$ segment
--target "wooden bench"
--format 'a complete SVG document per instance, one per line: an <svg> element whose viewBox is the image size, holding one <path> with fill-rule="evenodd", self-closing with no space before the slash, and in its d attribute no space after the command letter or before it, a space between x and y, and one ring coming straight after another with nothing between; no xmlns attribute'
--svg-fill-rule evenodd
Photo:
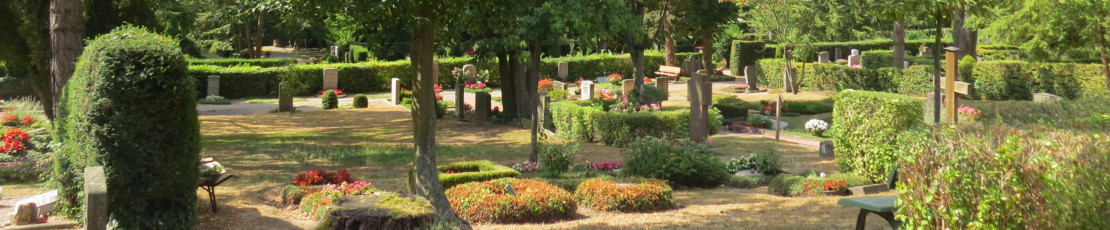
<svg viewBox="0 0 1110 230"><path fill-rule="evenodd" d="M677 79L679 75L682 71L683 70L679 67L668 66L660 65L658 70L654 73L660 76L665 76L669 77L672 81Z"/></svg>
<svg viewBox="0 0 1110 230"><path fill-rule="evenodd" d="M895 203L897 196L873 196L869 197L843 198L838 201L838 205L852 207L860 208L860 212L857 219L856 228L858 230L865 229L867 214L872 213L878 215L888 221L894 230L899 229L901 222L894 219ZM897 167L896 165L891 169L891 173L887 184L889 189L895 189L895 183L897 180Z"/></svg>

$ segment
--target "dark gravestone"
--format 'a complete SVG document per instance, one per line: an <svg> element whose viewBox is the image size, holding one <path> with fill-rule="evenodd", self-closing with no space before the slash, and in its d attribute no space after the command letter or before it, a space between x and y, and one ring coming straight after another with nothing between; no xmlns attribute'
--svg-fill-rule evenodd
<svg viewBox="0 0 1110 230"><path fill-rule="evenodd" d="M835 158L834 153L834 143L831 141L821 141L820 144L819 156L823 158Z"/></svg>
<svg viewBox="0 0 1110 230"><path fill-rule="evenodd" d="M540 118L541 123L543 128L550 130L554 130L554 123L552 118L552 114L550 106L551 106L551 100L550 96L543 95L542 99L542 103L540 105L541 109L543 112Z"/></svg>
<svg viewBox="0 0 1110 230"><path fill-rule="evenodd" d="M481 121L485 121L489 120L489 115L491 108L491 97L489 93L483 92L476 93L475 112L475 116L477 120Z"/></svg>
<svg viewBox="0 0 1110 230"><path fill-rule="evenodd" d="M278 112L292 112L294 108L293 105L293 98L292 93L288 92L281 92L279 89L279 103Z"/></svg>
<svg viewBox="0 0 1110 230"><path fill-rule="evenodd" d="M460 121L463 121L465 117L465 106L464 108L465 100L465 83L457 83L455 89L455 106L456 114Z"/></svg>

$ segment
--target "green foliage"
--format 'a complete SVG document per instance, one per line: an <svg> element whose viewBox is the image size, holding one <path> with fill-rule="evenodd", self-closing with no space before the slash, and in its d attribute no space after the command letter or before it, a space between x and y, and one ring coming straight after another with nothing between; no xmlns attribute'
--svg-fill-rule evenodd
<svg viewBox="0 0 1110 230"><path fill-rule="evenodd" d="M552 102L553 101L558 101L569 98L571 96L570 95L567 90L556 89L548 92L548 96L551 97Z"/></svg>
<svg viewBox="0 0 1110 230"><path fill-rule="evenodd" d="M835 180L841 180L847 182L849 187L867 185L873 183L866 177L844 173L836 173L830 174L823 178L811 173L806 175L782 174L776 176L768 182L768 192L772 194L791 197L808 196L818 196L822 195L823 188L822 186L824 182Z"/></svg>
<svg viewBox="0 0 1110 230"><path fill-rule="evenodd" d="M543 170L549 173L552 177L556 177L561 174L567 172L574 161L575 155L577 153L579 145L576 143L565 143L563 144L542 144L539 156L539 162Z"/></svg>
<svg viewBox="0 0 1110 230"><path fill-rule="evenodd" d="M901 70L901 74L896 74L893 80L897 86L897 92L901 94L917 96L923 95L926 93L932 93L934 89L933 81L934 77L933 72L934 70L932 65L913 65L906 69ZM963 72L969 73L972 71L962 71L961 76ZM963 79L966 81L967 77Z"/></svg>
<svg viewBox="0 0 1110 230"><path fill-rule="evenodd" d="M902 66L891 66L893 61L893 51L889 50L873 50L871 51L863 51L860 56L861 60L861 67L864 69L874 69L890 67L899 68Z"/></svg>
<svg viewBox="0 0 1110 230"><path fill-rule="evenodd" d="M338 99L336 93L332 90L327 90L321 97L321 108L324 110L329 110L338 108Z"/></svg>
<svg viewBox="0 0 1110 230"><path fill-rule="evenodd" d="M78 62L74 77L68 83L61 98L53 136L61 146L56 153L51 183L59 188L59 203L70 218L77 218L83 207L81 203L82 172L86 166L105 165L108 192L108 213L121 229L191 229L196 220L195 212L200 144L199 123L197 119L195 81L186 75L186 62L174 39L151 33L136 27L126 26L91 40Z"/></svg>
<svg viewBox="0 0 1110 230"><path fill-rule="evenodd" d="M645 101L640 101L641 104L661 104L664 99L668 97L668 92L664 90L657 88L654 86L646 84L642 86L642 91L643 97L640 98Z"/></svg>
<svg viewBox="0 0 1110 230"><path fill-rule="evenodd" d="M1088 96L1105 95L1106 88L1105 77L1099 69L1100 65L1088 64L1054 63L1034 63L1011 61L986 61L975 63L972 77L977 95L988 100L1032 100L1032 93L1047 92L1071 99Z"/></svg>
<svg viewBox="0 0 1110 230"><path fill-rule="evenodd" d="M277 58L255 59L229 58L222 58L220 59L187 59L190 66L197 65L207 65L224 67L245 66L255 66L264 68L273 67L279 67L297 64L297 60L292 58Z"/></svg>
<svg viewBox="0 0 1110 230"><path fill-rule="evenodd" d="M915 130L908 135L904 135L898 152L900 156L899 177L899 200L902 207L898 213L908 229L930 229L942 226L965 226L984 229L1102 229L1110 226L1110 219L1104 207L1110 206L1110 182L1104 174L1110 167L1110 136L1105 135L1106 131L1088 132L1076 132L1039 127L1019 128L997 125L988 127L972 125L968 126L941 126L926 130Z"/></svg>
<svg viewBox="0 0 1110 230"><path fill-rule="evenodd" d="M776 175L751 176L737 176L733 175L725 182L724 186L736 188L745 189L760 187L769 185L772 179L776 178Z"/></svg>
<svg viewBox="0 0 1110 230"><path fill-rule="evenodd" d="M1024 55L1023 51L1019 47L1004 45L985 45L981 46L977 46L977 55L985 61L1019 60L1021 60ZM962 62L966 60L961 60Z"/></svg>
<svg viewBox="0 0 1110 230"><path fill-rule="evenodd" d="M845 91L837 94L834 98L836 102L834 108L832 126L829 131L836 146L834 150L838 165L842 172L864 176L874 181L885 181L887 174L897 159L894 152L898 145L898 137L904 134L905 130L920 126L923 122L923 101L919 98L896 94L864 91Z"/></svg>
<svg viewBox="0 0 1110 230"><path fill-rule="evenodd" d="M839 42L817 42L809 44L811 48L806 52L814 54L824 51L834 54L836 48L840 48L846 58L852 49L860 50L862 60L862 52L877 50L890 50L893 45L893 40L863 40L861 41ZM924 39L920 40L905 40L905 49L913 54L918 53L923 44L930 44L934 43L934 39ZM816 61L816 55L806 56L810 59L803 59L800 61L811 62ZM767 50L771 50L782 47L780 45L767 45ZM765 52L763 57L772 57L770 53ZM952 40L941 40L946 44L952 43ZM883 67L889 67L889 61L888 65Z"/></svg>
<svg viewBox="0 0 1110 230"><path fill-rule="evenodd" d="M1017 127L1026 128L1038 126L1044 126L1058 129L1092 131L1098 131L1110 128L1110 100L1104 96L1086 97L1074 100L1064 100L1053 103L1040 103L1029 101L1018 101L990 102L989 104L973 105L973 107L982 110L982 116L980 121L985 124L1004 124Z"/></svg>
<svg viewBox="0 0 1110 230"><path fill-rule="evenodd" d="M719 186L728 180L729 175L725 168L724 164L711 154L705 144L697 143L684 143L680 145L675 145L663 139L652 137L643 137L633 142L626 148L628 152L621 172L626 175L667 180L671 184L680 186L699 187L709 188Z"/></svg>
<svg viewBox="0 0 1110 230"><path fill-rule="evenodd" d="M776 149L768 149L746 157L742 156L739 158L733 158L728 162L726 164L726 168L730 174L734 174L737 172L744 170L754 170L766 175L771 175L781 173L782 156Z"/></svg>
<svg viewBox="0 0 1110 230"><path fill-rule="evenodd" d="M801 63L792 63L799 75L803 76L801 86L822 90L829 90L836 91L848 89L882 91L894 91L897 85L894 81L901 70L893 68L869 69L860 69L834 64L805 63L803 67ZM784 59L764 59L759 61L757 67L760 73L760 85L771 88L782 88Z"/></svg>
<svg viewBox="0 0 1110 230"><path fill-rule="evenodd" d="M807 114L818 114L832 112L834 107L833 103L825 101L783 101L783 108L787 111L794 113Z"/></svg>
<svg viewBox="0 0 1110 230"><path fill-rule="evenodd" d="M491 180L493 179L520 176L519 172L509 167L505 166L486 160L479 161L469 161L452 163L444 165L437 166L437 170L440 171L439 178L443 184L444 189L448 189L456 185L470 182ZM446 174L447 170L462 171L462 173L456 173ZM412 173L410 169L410 178Z"/></svg>
<svg viewBox="0 0 1110 230"><path fill-rule="evenodd" d="M632 178L615 181L608 178L594 178L581 183L575 190L575 196L580 199L582 205L596 210L628 212L648 212L668 209L676 206L676 202L672 194L673 189L662 181L653 179ZM633 185L618 184L618 182L627 183L636 183Z"/></svg>
<svg viewBox="0 0 1110 230"><path fill-rule="evenodd" d="M367 108L368 106L368 99L366 95L364 94L358 94L354 96L353 101L353 107L356 108Z"/></svg>
<svg viewBox="0 0 1110 230"><path fill-rule="evenodd" d="M756 62L763 57L764 49L764 43L761 41L747 41L737 40L732 43L732 52L731 56L730 69L734 75L742 75L745 67L756 65Z"/></svg>
<svg viewBox="0 0 1110 230"><path fill-rule="evenodd" d="M557 135L566 139L596 142L602 142L608 145L622 146L639 137L650 136L676 140L689 138L689 110L685 109L669 111L624 113L612 112L604 112L604 105L611 102L602 101L589 105L576 101L561 101L552 104L552 113ZM720 129L720 112L716 109L710 109L709 134L717 133Z"/></svg>
<svg viewBox="0 0 1110 230"><path fill-rule="evenodd" d="M350 62L356 62L354 63L360 62L367 61L369 57L369 50L363 46L355 45L350 45L347 59Z"/></svg>

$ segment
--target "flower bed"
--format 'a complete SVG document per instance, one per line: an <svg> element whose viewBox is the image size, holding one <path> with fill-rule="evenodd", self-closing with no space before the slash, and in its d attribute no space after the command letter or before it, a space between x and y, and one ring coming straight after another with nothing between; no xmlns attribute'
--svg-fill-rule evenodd
<svg viewBox="0 0 1110 230"><path fill-rule="evenodd" d="M816 174L804 175L781 174L775 177L769 182L768 191L772 194L791 197L814 196L822 195L826 188L825 184L831 181L839 181L834 183L844 188L854 186L858 186L872 184L868 178L850 174L836 173L825 176L823 173L819 175Z"/></svg>
<svg viewBox="0 0 1110 230"><path fill-rule="evenodd" d="M575 192L575 196L579 198L582 205L593 209L605 211L636 212L648 212L668 209L674 207L676 202L672 194L672 188L659 180L651 179L632 179L631 181L636 183L619 183L613 180L604 178L594 178L586 181L579 185Z"/></svg>
<svg viewBox="0 0 1110 230"><path fill-rule="evenodd" d="M446 195L450 202L453 210L466 220L473 222L493 222L497 223L510 222L537 222L568 218L575 214L577 207L577 202L571 194L564 190L553 185L530 179L503 178L495 180L482 182L473 182L459 185L446 191Z"/></svg>
<svg viewBox="0 0 1110 230"><path fill-rule="evenodd" d="M459 162L438 166L437 169L440 172L439 177L445 189L448 189L460 184L478 181L483 181L508 177L518 177L521 173L509 167L505 166L486 160L480 161L471 161ZM411 169L409 172L410 190L412 189L413 175ZM445 173L449 171L455 171L460 173Z"/></svg>

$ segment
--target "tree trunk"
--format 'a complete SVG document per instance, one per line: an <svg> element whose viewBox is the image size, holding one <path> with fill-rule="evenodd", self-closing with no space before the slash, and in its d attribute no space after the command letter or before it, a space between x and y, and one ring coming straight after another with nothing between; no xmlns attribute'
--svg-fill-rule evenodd
<svg viewBox="0 0 1110 230"><path fill-rule="evenodd" d="M641 95L638 93L641 92L642 86L644 82L643 80L644 76L644 49L633 45L631 51L631 58L633 65L633 75L631 76L635 84L634 88L634 92L630 93L633 95L626 95L631 99L633 98L631 96ZM638 97L638 99L643 99L642 97Z"/></svg>
<svg viewBox="0 0 1110 230"><path fill-rule="evenodd" d="M514 73L516 69L514 65L518 64L513 60L516 56L515 54L511 54L508 52L499 53L499 71L501 76L502 94L502 102L503 110L502 119L516 118L516 103L517 99L515 95L517 90L515 83Z"/></svg>
<svg viewBox="0 0 1110 230"><path fill-rule="evenodd" d="M707 28L700 33L701 37L701 44L703 48L702 54L701 54L703 62L703 69L710 71L710 74L714 74L716 68L712 58L714 51L713 42L713 38L714 30L710 28Z"/></svg>
<svg viewBox="0 0 1110 230"><path fill-rule="evenodd" d="M531 113L528 97L529 98L527 83L526 67L521 61L523 57L522 57L521 53L517 53L511 60L513 72L514 84L516 88L516 94L513 96L516 97L516 108L515 112L517 116L513 119L525 118L530 117Z"/></svg>
<svg viewBox="0 0 1110 230"><path fill-rule="evenodd" d="M1102 70L1106 78L1108 92L1110 92L1110 62L1108 62L1108 58L1107 46L1109 45L1106 38L1107 33L1106 29L1103 25L1103 21L1099 20L1096 24L1097 38L1102 66Z"/></svg>
<svg viewBox="0 0 1110 230"><path fill-rule="evenodd" d="M531 118L531 153L529 159L534 162L538 162L539 147L538 142L538 126L539 128L538 117L544 112L539 110L539 95L538 91L539 71L542 57L541 52L542 46L542 42L536 41L531 41L529 45L531 56L530 68L528 69L527 84L528 99L530 102L528 109L532 111Z"/></svg>
<svg viewBox="0 0 1110 230"><path fill-rule="evenodd" d="M935 40L933 46L934 70L934 114L934 123L939 124L941 115L941 106L942 100L940 87L941 67L940 60L942 57L942 47L941 43L943 34L941 22L942 17L938 14L934 14L933 16L935 20Z"/></svg>
<svg viewBox="0 0 1110 230"><path fill-rule="evenodd" d="M664 43L665 53L665 66L677 66L675 41L672 37L671 23L669 21L670 8L670 3L666 1L664 8L663 14L661 19L662 29L665 39Z"/></svg>
<svg viewBox="0 0 1110 230"><path fill-rule="evenodd" d="M263 21L264 15L264 11L260 11L258 14L256 33L255 45L253 55L254 58L262 58L263 35L264 31L264 26Z"/></svg>
<svg viewBox="0 0 1110 230"><path fill-rule="evenodd" d="M902 69L905 68L904 62L905 60L905 20L895 20L892 32L893 44L893 56L892 65L896 68Z"/></svg>
<svg viewBox="0 0 1110 230"><path fill-rule="evenodd" d="M454 213L448 200L444 193L444 189L438 175L435 151L436 145L436 101L434 93L433 66L436 18L434 5L429 4L417 5L419 15L431 21L413 31L411 45L411 63L414 75L413 90L413 108L412 117L414 125L414 144L415 148L414 169L414 176L417 183L413 185L418 195L426 197L435 208L437 219L457 223L460 228L469 229L469 224Z"/></svg>
<svg viewBox="0 0 1110 230"><path fill-rule="evenodd" d="M953 30L952 32L955 45L960 49L957 54L957 58L962 58L968 55L976 56L977 36L977 32L971 29L965 28L965 22L972 16L964 10L957 10L953 12L952 26Z"/></svg>
<svg viewBox="0 0 1110 230"><path fill-rule="evenodd" d="M52 120L55 116L52 108L56 105L64 87L75 71L75 62L82 52L82 35L84 31L84 25L82 19L80 0L51 0L50 5L50 35L51 53L50 66L51 82L50 87L51 97L43 98L44 108L51 108L46 115Z"/></svg>

